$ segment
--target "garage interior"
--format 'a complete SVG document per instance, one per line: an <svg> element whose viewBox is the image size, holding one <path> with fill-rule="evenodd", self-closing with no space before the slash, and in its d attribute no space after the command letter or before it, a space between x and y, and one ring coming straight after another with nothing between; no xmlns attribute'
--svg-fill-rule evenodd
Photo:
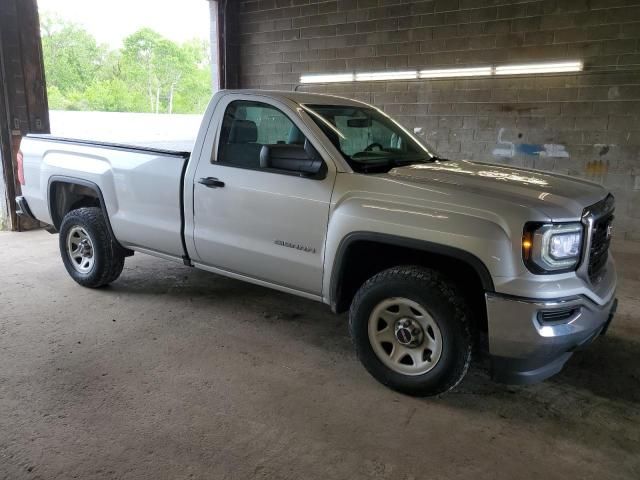
<svg viewBox="0 0 640 480"><path fill-rule="evenodd" d="M618 270L618 312L609 332L584 352L577 352L561 373L544 383L520 387L493 384L482 361L475 365L461 386L441 398L412 398L387 390L368 376L355 357L348 334L346 315L334 316L324 305L139 254L127 260L122 278L104 290L81 289L66 274L59 257L57 238L16 214L15 196L20 194L15 158L22 135L50 131L36 1L0 0L0 139L2 158L0 221L7 231L0 232L0 478L416 478L590 478L631 479L640 477L640 84L640 2L632 0L262 0L217 2L216 51L221 63L219 81L221 88L252 88L327 93L363 100L384 110L450 160L469 159L550 171L603 183L617 198L613 251ZM510 76L496 74L503 65L580 61L580 71ZM491 74L470 78L419 78L421 71L490 66ZM415 79L358 81L354 75L364 72L415 72ZM352 75L341 81L313 82L316 75Z"/></svg>

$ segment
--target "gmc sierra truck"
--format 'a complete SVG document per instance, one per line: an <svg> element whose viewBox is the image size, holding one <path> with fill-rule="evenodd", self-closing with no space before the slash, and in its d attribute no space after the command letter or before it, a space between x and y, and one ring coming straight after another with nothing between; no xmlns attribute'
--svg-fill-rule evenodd
<svg viewBox="0 0 640 480"><path fill-rule="evenodd" d="M337 313L349 310L349 327L358 357L370 374L388 387L413 395L435 395L452 389L465 377L474 351L489 354L492 378L505 383L533 383L559 372L572 353L605 332L616 310L616 272L609 248L614 208L614 197L598 184L557 174L469 161L447 161L379 109L358 101L332 96L290 92L222 91L213 96L191 153L32 135L23 140L17 166L23 195L16 199L21 213L39 220L58 233L61 258L70 276L83 287L98 288L115 281L122 272L125 258L137 251L326 303Z"/></svg>

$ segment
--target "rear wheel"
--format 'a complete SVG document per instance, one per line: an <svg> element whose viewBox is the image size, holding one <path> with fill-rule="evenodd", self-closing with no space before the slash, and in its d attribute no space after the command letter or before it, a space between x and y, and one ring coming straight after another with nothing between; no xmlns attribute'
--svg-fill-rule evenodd
<svg viewBox="0 0 640 480"><path fill-rule="evenodd" d="M407 266L388 269L372 277L360 288L353 301L350 311L350 330L359 358L367 370L380 382L400 392L418 396L435 395L452 389L462 380L468 369L471 360L472 344L467 307L463 298L458 294L454 285L446 280L436 271L416 266Z"/></svg>
<svg viewBox="0 0 640 480"><path fill-rule="evenodd" d="M71 277L81 285L92 288L97 288L108 284L116 280L120 275L124 266L124 255L119 246L112 237L107 226L102 210L96 207L88 207L70 211L64 218L61 225L59 243L62 259L66 269Z"/></svg>

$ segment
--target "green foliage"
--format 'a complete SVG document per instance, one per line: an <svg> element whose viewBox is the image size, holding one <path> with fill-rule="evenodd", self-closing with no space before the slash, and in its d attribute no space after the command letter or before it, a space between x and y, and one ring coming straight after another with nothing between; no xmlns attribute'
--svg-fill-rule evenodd
<svg viewBox="0 0 640 480"><path fill-rule="evenodd" d="M105 45L99 45L91 34L79 26L46 14L42 16L41 29L49 105L51 109L170 113L203 113L211 93L211 78L207 43L196 40L180 44L170 41L149 28L143 28L124 39L122 48L111 52Z"/></svg>
<svg viewBox="0 0 640 480"><path fill-rule="evenodd" d="M43 41L43 53L47 78L52 85L58 88L63 95L75 90L84 90L92 81L100 67L102 58L106 50L104 46L99 46L96 41L87 31L76 25L62 21L54 17L44 16L41 26Z"/></svg>
<svg viewBox="0 0 640 480"><path fill-rule="evenodd" d="M48 103L50 109L57 110L67 110L67 101L65 97L57 86L49 84L47 89Z"/></svg>

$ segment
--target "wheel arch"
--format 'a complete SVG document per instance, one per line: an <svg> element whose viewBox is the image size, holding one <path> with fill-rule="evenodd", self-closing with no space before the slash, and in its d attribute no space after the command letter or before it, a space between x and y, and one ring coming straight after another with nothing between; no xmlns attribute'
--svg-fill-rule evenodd
<svg viewBox="0 0 640 480"><path fill-rule="evenodd" d="M425 266L436 266L448 263L462 268L459 274L473 273L473 283L481 288L482 300L485 292L495 291L492 277L486 265L475 255L458 248L427 241L374 232L353 232L343 238L337 249L330 279L329 301L333 311L337 313L346 311L356 291L366 279L384 269L415 259L412 263ZM368 255L381 249L393 252L387 259L374 258L371 265ZM367 260L367 266L359 264L365 256Z"/></svg>
<svg viewBox="0 0 640 480"><path fill-rule="evenodd" d="M47 201L50 217L52 221L53 233L58 231L65 215L70 211L77 208L91 206L99 207L103 212L106 224L109 232L114 242L128 254L132 252L122 246L117 240L112 228L103 194L99 186L95 183L91 181L74 177L54 175L49 178L47 189L48 195Z"/></svg>

